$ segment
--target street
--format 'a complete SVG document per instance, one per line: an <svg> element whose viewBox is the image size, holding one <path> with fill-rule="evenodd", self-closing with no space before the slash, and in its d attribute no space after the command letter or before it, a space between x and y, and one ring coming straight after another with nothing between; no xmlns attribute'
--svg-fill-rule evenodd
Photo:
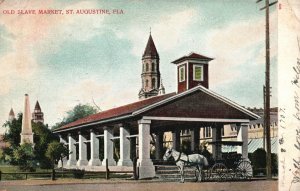
<svg viewBox="0 0 300 191"><path fill-rule="evenodd" d="M38 180L16 181L8 181L0 182L0 191L18 191L22 190L39 191L100 191L113 191L117 190L124 191L141 191L139 190L148 191L152 190L157 191L161 190L168 191L181 191L185 190L192 191L236 191L276 191L278 183L276 180L266 181L268 180L259 180L243 182L205 182L201 183L197 182L188 182L184 183L172 182L165 182L149 180L149 181L143 180L145 181L105 180L59 180L55 181L45 180Z"/></svg>

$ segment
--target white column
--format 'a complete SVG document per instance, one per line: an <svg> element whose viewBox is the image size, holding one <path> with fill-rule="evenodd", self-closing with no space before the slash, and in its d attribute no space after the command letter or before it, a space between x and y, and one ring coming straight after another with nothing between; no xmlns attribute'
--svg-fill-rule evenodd
<svg viewBox="0 0 300 191"><path fill-rule="evenodd" d="M99 158L99 140L96 136L96 135L93 131L92 129L90 132L90 143L91 157L88 164L90 166L101 166L101 160Z"/></svg>
<svg viewBox="0 0 300 191"><path fill-rule="evenodd" d="M118 166L132 166L132 162L130 158L130 140L125 136L129 136L130 134L127 128L123 127L123 124L120 128L120 158L118 162Z"/></svg>
<svg viewBox="0 0 300 191"><path fill-rule="evenodd" d="M58 161L58 168L60 168L67 164L67 160L68 162L67 157L62 158L64 159ZM61 143L65 145L69 144L63 139L61 135L59 135L60 140L60 144Z"/></svg>
<svg viewBox="0 0 300 191"><path fill-rule="evenodd" d="M113 157L114 153L114 148L113 141L110 139L113 138L113 128L111 127L105 127L104 130L104 158L102 164L104 167L106 164L106 159L108 159L108 166L116 166L116 162Z"/></svg>
<svg viewBox="0 0 300 191"><path fill-rule="evenodd" d="M73 138L70 133L68 136L68 142L69 154L69 158L67 162L67 166L70 167L74 165L76 165L76 152L75 139L73 139Z"/></svg>
<svg viewBox="0 0 300 191"><path fill-rule="evenodd" d="M77 166L86 166L88 164L87 157L87 147L86 142L85 144L86 139L81 133L81 132L78 133L79 137L79 160L77 162Z"/></svg>
<svg viewBox="0 0 300 191"><path fill-rule="evenodd" d="M248 128L249 124L247 123L243 123L239 125L238 124L237 131L237 141L242 141L243 143L243 145L242 146L238 146L237 149L237 153L238 153L242 154L242 158L247 159L248 159Z"/></svg>
<svg viewBox="0 0 300 191"><path fill-rule="evenodd" d="M150 128L151 120L145 120L143 119L138 121L139 127L139 158L137 164L139 167L139 178L142 179L147 178L151 178L155 176L155 169L153 165L152 161L150 158Z"/></svg>

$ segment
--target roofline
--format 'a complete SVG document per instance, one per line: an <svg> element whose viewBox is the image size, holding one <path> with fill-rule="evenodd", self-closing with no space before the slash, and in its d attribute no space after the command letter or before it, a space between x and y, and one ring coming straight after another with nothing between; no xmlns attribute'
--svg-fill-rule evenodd
<svg viewBox="0 0 300 191"><path fill-rule="evenodd" d="M248 123L251 121L248 119L238 119L214 118L198 118L192 117L194 118L188 117L166 117L148 116L143 116L143 119L148 120L156 120L173 121L177 121L200 122L215 122L232 123Z"/></svg>
<svg viewBox="0 0 300 191"><path fill-rule="evenodd" d="M103 124L106 123L120 120L125 119L132 117L133 117L130 113L129 115L121 116L116 118L112 118L104 120L100 120L95 122L83 124L84 125L75 126L68 128L58 129L53 131L53 133L58 133L66 131L73 130L88 126L93 125Z"/></svg>
<svg viewBox="0 0 300 191"><path fill-rule="evenodd" d="M196 58L190 57L187 55L185 56L183 56L171 62L171 63L176 64L177 64L184 61L189 60L198 60L207 61L211 61L215 59L213 58L212 58L204 56L202 56L206 58ZM197 54L196 52L195 54Z"/></svg>
<svg viewBox="0 0 300 191"><path fill-rule="evenodd" d="M145 112L150 110L156 107L169 102L176 99L184 96L193 92L201 90L206 93L218 99L223 102L228 104L242 112L256 119L260 118L260 116L259 116L254 113L250 111L249 111L236 103L224 97L217 94L217 93L210 91L212 90L207 89L200 85L198 85L198 86L178 94L153 104L141 109L136 111L132 113L134 116Z"/></svg>
<svg viewBox="0 0 300 191"><path fill-rule="evenodd" d="M59 130L54 130L53 133L57 133L72 130L81 128L86 126L102 124L119 120L124 119L125 119L137 116L145 112L155 108L159 106L179 98L184 97L184 96L197 91L202 91L214 97L227 104L250 116L255 119L259 119L261 117L256 114L250 111L249 111L236 103L206 88L200 85L188 90L165 99L155 103L148 106L126 115L108 119L104 120L99 119L101 120L95 122L89 123L89 122L85 124L77 126L76 125L72 127Z"/></svg>

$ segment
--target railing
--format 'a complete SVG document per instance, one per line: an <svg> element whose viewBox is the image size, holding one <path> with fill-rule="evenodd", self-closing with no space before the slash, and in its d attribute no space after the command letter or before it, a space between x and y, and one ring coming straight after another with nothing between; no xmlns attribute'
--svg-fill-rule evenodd
<svg viewBox="0 0 300 191"><path fill-rule="evenodd" d="M75 176L76 171L80 171L82 172L81 177L82 178L85 176L93 177L97 176L104 177L107 179L110 179L110 175L113 174L117 174L121 173L128 174L133 174L133 179L137 180L138 178L138 169L136 163L137 165L137 161L136 157L133 161L133 168L132 170L124 171L113 171L109 170L107 158L106 161L106 166L105 171L101 172L95 172L80 170L75 170L57 171L53 169L51 172L1 172L0 170L0 182L3 178L3 175L9 175L17 177L15 176L23 175L26 180L27 180L29 175L39 178L43 178L48 177L52 179L50 180L55 180L56 178L60 176L62 178L66 176L74 175ZM16 179L24 179L20 177Z"/></svg>

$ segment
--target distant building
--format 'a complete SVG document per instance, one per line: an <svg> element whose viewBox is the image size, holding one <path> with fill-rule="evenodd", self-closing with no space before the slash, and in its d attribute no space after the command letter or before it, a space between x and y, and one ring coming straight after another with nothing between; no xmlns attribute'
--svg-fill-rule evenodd
<svg viewBox="0 0 300 191"><path fill-rule="evenodd" d="M260 108L246 108L250 111L260 116L261 118L254 120L250 121L248 129L248 150L250 154L259 148L264 148L263 132L264 130L264 109ZM277 153L277 148L278 126L278 108L276 107L270 109L270 129L271 143L271 147L272 153ZM237 134L238 130L236 124L226 125L222 128L222 139L225 141L235 141L237 138ZM212 138L211 127L206 127L201 129L200 134L200 142L206 141L210 142ZM223 146L223 152L232 152L236 151L236 148L228 146ZM189 136L188 133L190 132L182 132L182 136ZM208 149L211 150L210 146Z"/></svg>
<svg viewBox="0 0 300 191"><path fill-rule="evenodd" d="M15 118L15 114L13 110L13 109L12 107L9 113L8 121L12 122Z"/></svg>
<svg viewBox="0 0 300 191"><path fill-rule="evenodd" d="M0 148L3 148L8 147L8 143L3 140L4 136L8 131L9 133L9 128L7 127L1 126L0 129ZM15 119L15 115L12 107L9 113L8 120L10 122L11 122Z"/></svg>
<svg viewBox="0 0 300 191"><path fill-rule="evenodd" d="M44 123L44 114L41 109L39 102L37 101L35 106L34 111L32 114L32 119L34 123L39 123L37 122Z"/></svg>

